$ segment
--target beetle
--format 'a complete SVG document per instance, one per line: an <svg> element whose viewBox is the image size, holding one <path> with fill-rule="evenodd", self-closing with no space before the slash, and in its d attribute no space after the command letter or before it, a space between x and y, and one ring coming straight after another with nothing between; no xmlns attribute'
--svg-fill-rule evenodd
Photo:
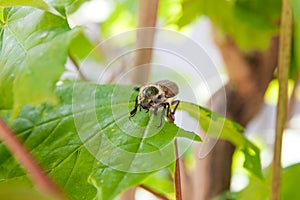
<svg viewBox="0 0 300 200"><path fill-rule="evenodd" d="M176 83L173 82L168 80L163 80L147 84L141 87L136 87L133 89L139 92L135 100L135 104L134 108L130 113L130 118L134 116L139 108L140 110L145 109L148 113L149 109L153 109L154 111L154 115L157 115L158 109L163 108L161 115L160 125L157 127L161 127L163 118L164 118L165 114L167 111L167 115L171 121L174 121L174 115L177 108L180 102L179 100L175 100L176 96L179 92L179 89ZM172 111L171 106L175 105L174 109Z"/></svg>

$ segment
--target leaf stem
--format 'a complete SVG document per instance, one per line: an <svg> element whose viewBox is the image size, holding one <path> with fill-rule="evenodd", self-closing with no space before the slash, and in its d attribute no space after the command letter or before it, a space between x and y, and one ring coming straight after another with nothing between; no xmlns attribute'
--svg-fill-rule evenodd
<svg viewBox="0 0 300 200"><path fill-rule="evenodd" d="M287 114L288 92L288 78L290 62L291 41L292 35L292 13L289 0L282 0L282 8L281 19L279 51L278 64L279 93L277 108L276 125L276 134L274 148L274 154L272 166L272 181L270 199L273 200L280 200L281 184L281 175L282 171L281 164L281 158L282 142L283 132L285 127Z"/></svg>
<svg viewBox="0 0 300 200"><path fill-rule="evenodd" d="M175 167L174 182L175 186L176 200L182 200L181 182L180 169L180 162L179 158L178 149L177 139L175 137L174 143L176 159Z"/></svg>
<svg viewBox="0 0 300 200"><path fill-rule="evenodd" d="M182 200L181 180L180 165L180 163L178 149L177 139L176 137L174 141L175 155L176 160L175 164L174 181L175 190L176 200ZM174 123L174 118L175 120L174 114L171 114L170 112L169 119L170 123Z"/></svg>
<svg viewBox="0 0 300 200"><path fill-rule="evenodd" d="M142 184L143 185L138 186L141 188L151 193L160 199L164 200L168 200L169 199L165 196L157 192L146 186Z"/></svg>
<svg viewBox="0 0 300 200"><path fill-rule="evenodd" d="M57 199L68 199L65 195L61 190L44 172L33 157L21 143L15 135L7 126L1 118L0 121L0 138L6 146L10 151L16 158L28 174L28 175L36 186L42 191L49 195L54 197Z"/></svg>

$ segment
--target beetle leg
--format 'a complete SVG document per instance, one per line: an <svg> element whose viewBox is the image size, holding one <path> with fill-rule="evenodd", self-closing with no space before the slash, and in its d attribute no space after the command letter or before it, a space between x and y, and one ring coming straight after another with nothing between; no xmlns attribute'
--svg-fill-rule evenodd
<svg viewBox="0 0 300 200"><path fill-rule="evenodd" d="M167 116L169 116L171 108L171 105L168 103L166 103L167 109Z"/></svg>
<svg viewBox="0 0 300 200"><path fill-rule="evenodd" d="M171 110L171 114L174 115L177 108L180 102L180 100L176 100L172 102L172 105L176 104L174 109L173 110L172 112Z"/></svg>
<svg viewBox="0 0 300 200"><path fill-rule="evenodd" d="M167 108L167 115L172 123L173 121L174 123L174 115L171 109L171 104L169 103L167 103L168 108L167 106L168 110Z"/></svg>
<svg viewBox="0 0 300 200"><path fill-rule="evenodd" d="M168 115L171 121L174 122L175 118L174 115L177 108L180 102L179 100L176 100L172 102L170 106L170 103L169 106L170 108L172 104L173 105L175 105L175 107L172 112L171 108L169 112L168 110Z"/></svg>
<svg viewBox="0 0 300 200"><path fill-rule="evenodd" d="M169 110L169 104L163 104L163 110L162 110L160 122L159 126L156 127L159 128L162 126L163 120L165 113L166 109Z"/></svg>
<svg viewBox="0 0 300 200"><path fill-rule="evenodd" d="M138 95L135 100L135 105L134 109L130 112L130 117L129 118L133 117L136 113L137 111L138 105L139 107L138 100Z"/></svg>

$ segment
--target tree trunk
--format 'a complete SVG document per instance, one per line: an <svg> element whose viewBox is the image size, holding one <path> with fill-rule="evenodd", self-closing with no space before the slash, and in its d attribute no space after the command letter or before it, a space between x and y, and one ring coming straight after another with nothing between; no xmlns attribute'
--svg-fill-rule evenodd
<svg viewBox="0 0 300 200"><path fill-rule="evenodd" d="M220 111L223 105L227 107L227 117L239 123L245 127L253 117L257 114L260 109L264 99L264 95L269 83L273 79L273 74L277 64L278 50L278 38L276 37L272 38L269 48L265 51L252 51L246 53L240 50L230 37L219 38L215 35L215 40L222 54L227 70L229 77L229 81L225 87L227 101L225 105L224 102L219 102L214 111L216 112ZM194 191L194 200L209 200L219 195L230 188L232 156L234 151L234 146L230 143L223 140L219 140L209 154L203 159L196 158L196 170L194 178L194 185L196 189ZM218 99L219 93L217 92L212 98ZM195 151L199 152L199 144Z"/></svg>

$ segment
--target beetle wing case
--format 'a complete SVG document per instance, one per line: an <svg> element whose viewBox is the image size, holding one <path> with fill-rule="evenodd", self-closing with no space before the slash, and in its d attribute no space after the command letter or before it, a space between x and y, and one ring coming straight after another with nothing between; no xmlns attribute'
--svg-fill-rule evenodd
<svg viewBox="0 0 300 200"><path fill-rule="evenodd" d="M179 93L179 89L176 83L173 82L168 80L163 80L153 83L156 84L160 86L164 92L167 99L168 98L173 97L177 95Z"/></svg>

